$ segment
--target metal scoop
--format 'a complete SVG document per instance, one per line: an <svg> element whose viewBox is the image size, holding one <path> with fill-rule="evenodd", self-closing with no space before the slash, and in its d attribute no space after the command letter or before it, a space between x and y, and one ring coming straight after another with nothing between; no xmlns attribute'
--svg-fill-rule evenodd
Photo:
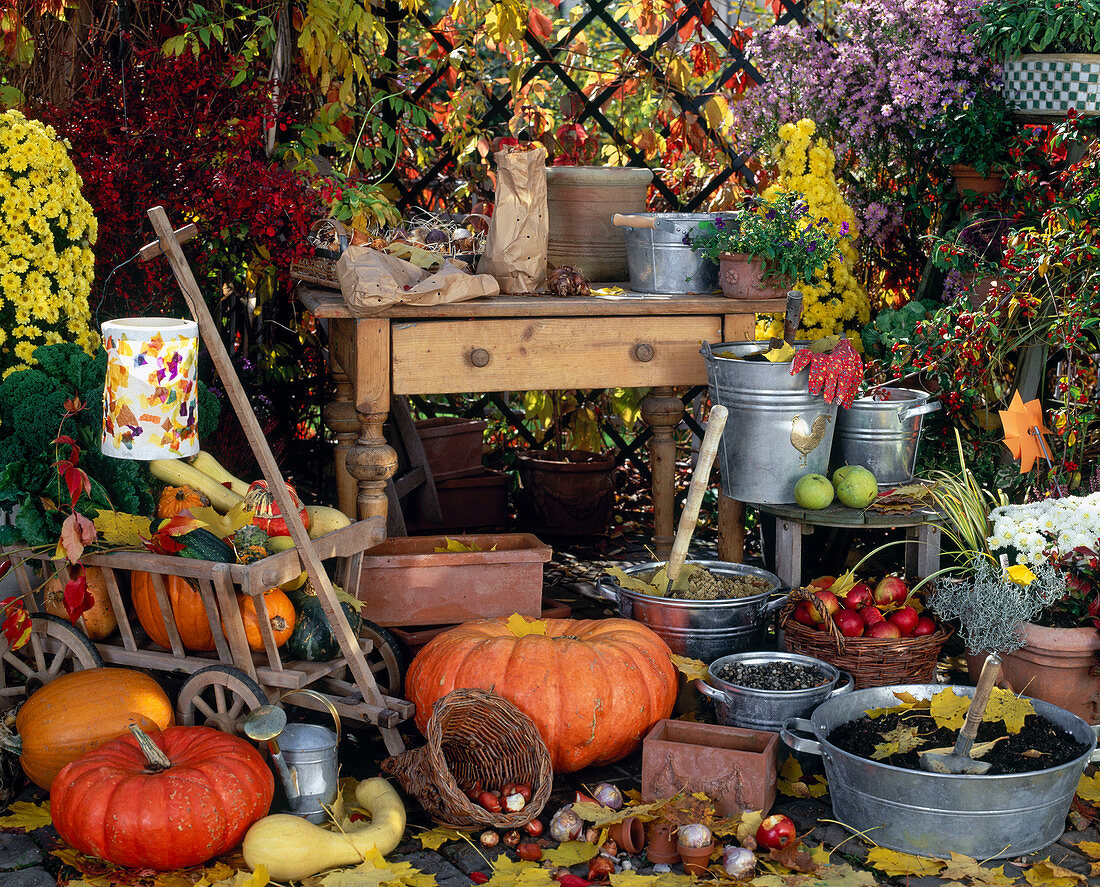
<svg viewBox="0 0 1100 887"><path fill-rule="evenodd" d="M930 751L920 753L919 757L922 768L933 773L965 775L982 775L990 769L992 763L971 758L971 753L978 728L982 720L994 686L1000 672L1001 661L996 654L990 654L984 663L975 692L953 750L949 753Z"/></svg>
<svg viewBox="0 0 1100 887"><path fill-rule="evenodd" d="M296 771L288 767L276 739L283 731L287 724L287 716L284 709L275 704L269 704L260 707L249 713L242 721L243 732L251 739L258 742L267 742L272 757L288 795L292 799L298 797L299 791Z"/></svg>

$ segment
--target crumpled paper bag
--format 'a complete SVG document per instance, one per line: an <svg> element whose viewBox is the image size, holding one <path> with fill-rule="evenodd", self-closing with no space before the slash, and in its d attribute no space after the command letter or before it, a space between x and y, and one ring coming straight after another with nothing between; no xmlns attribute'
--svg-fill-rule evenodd
<svg viewBox="0 0 1100 887"><path fill-rule="evenodd" d="M484 296L497 295L500 290L496 280L488 274L471 275L449 259L435 273L430 273L409 262L366 246L348 246L337 261L336 270L344 300L352 314L359 317L377 314L391 306L399 304L434 305L464 301Z"/></svg>
<svg viewBox="0 0 1100 887"><path fill-rule="evenodd" d="M547 153L544 147L528 150L517 150L508 146L494 155L497 171L495 205L478 268L479 272L494 275L504 293L537 292L544 288L546 269L549 221L547 208L545 164Z"/></svg>

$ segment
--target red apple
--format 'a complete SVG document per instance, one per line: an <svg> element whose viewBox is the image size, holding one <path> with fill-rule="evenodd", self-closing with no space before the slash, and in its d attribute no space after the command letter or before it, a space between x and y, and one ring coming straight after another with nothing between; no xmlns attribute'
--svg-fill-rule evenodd
<svg viewBox="0 0 1100 887"><path fill-rule="evenodd" d="M805 625L813 627L816 623L812 615L813 609L809 601L803 600L798 603L793 612L792 617L795 621Z"/></svg>
<svg viewBox="0 0 1100 887"><path fill-rule="evenodd" d="M847 609L841 609L832 617L840 633L845 637L858 637L863 635L864 631L864 624L858 613L853 610Z"/></svg>
<svg viewBox="0 0 1100 887"><path fill-rule="evenodd" d="M895 604L901 604L907 597L909 592L908 587L903 580L895 576L887 576L879 582L874 591L874 600L880 606Z"/></svg>
<svg viewBox="0 0 1100 887"><path fill-rule="evenodd" d="M869 627L880 622L884 621L884 616L879 608L872 606L861 608L859 614L865 626Z"/></svg>
<svg viewBox="0 0 1100 887"><path fill-rule="evenodd" d="M902 633L896 624L885 620L883 620L870 626L866 632L866 637L879 638L888 638L893 639L902 637Z"/></svg>
<svg viewBox="0 0 1100 887"><path fill-rule="evenodd" d="M888 615L887 619L897 625L903 636L911 635L919 620L919 616L916 610L910 606L903 606Z"/></svg>
<svg viewBox="0 0 1100 887"><path fill-rule="evenodd" d="M874 596L873 591L867 583L860 582L851 588L845 598L845 606L853 610L859 610L866 606L873 604L874 600Z"/></svg>
<svg viewBox="0 0 1100 887"><path fill-rule="evenodd" d="M840 604L837 598L832 592L818 589L814 593L817 598L824 606L826 612L824 617L816 606L811 605L811 616L815 623L823 622L828 618L834 615L840 608Z"/></svg>
<svg viewBox="0 0 1100 887"><path fill-rule="evenodd" d="M927 616L920 616L911 633L912 636L925 636L933 633L939 628L934 619Z"/></svg>
<svg viewBox="0 0 1100 887"><path fill-rule="evenodd" d="M836 582L836 577L830 576L822 576L816 578L809 583L809 588L824 590L829 588Z"/></svg>

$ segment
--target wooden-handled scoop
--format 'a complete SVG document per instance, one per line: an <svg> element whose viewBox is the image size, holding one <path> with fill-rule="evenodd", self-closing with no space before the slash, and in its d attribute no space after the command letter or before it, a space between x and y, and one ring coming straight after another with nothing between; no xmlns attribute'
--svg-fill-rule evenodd
<svg viewBox="0 0 1100 887"><path fill-rule="evenodd" d="M953 750L946 754L934 751L921 752L919 756L922 768L933 773L971 775L982 775L990 769L991 763L971 758L971 751L994 686L1000 672L1001 661L996 654L990 654L984 664L962 728L959 733Z"/></svg>
<svg viewBox="0 0 1100 887"><path fill-rule="evenodd" d="M652 229L657 227L657 219L651 216L615 213L612 217L612 224L616 227L626 227Z"/></svg>
<svg viewBox="0 0 1100 887"><path fill-rule="evenodd" d="M728 417L728 409L717 404L710 411L706 430L683 510L680 517L669 560L666 569L667 587L673 587L685 563L689 545L695 529L704 493L708 485L712 466L717 452L718 445ZM657 584L656 574L653 581Z"/></svg>

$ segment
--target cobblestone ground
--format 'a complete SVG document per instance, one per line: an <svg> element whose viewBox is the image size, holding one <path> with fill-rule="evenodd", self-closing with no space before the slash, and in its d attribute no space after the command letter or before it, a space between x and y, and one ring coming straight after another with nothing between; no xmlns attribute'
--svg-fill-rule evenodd
<svg viewBox="0 0 1100 887"><path fill-rule="evenodd" d="M48 853L59 839L51 826L30 833L0 832L0 887L53 887L57 882L59 861ZM796 799L779 796L773 811L790 815L808 847L821 845L834 850L834 861L846 861L860 868L870 847L834 820L827 798ZM441 887L469 887L473 872L490 872L490 863L504 849L485 850L460 841L444 844L436 851L424 850L414 837L401 844L389 859L407 861L422 871L434 874ZM599 572L587 553L575 551L557 555L547 570L548 594L571 605L576 616L618 615L614 606L592 598L593 581ZM614 766L590 769L556 781L555 791L542 819L572 797L574 791L608 780L624 788L638 788L641 765L640 753ZM1057 843L1038 854L1016 861L997 861L995 865L1005 864L1005 876L1021 878L1027 864L1046 858L1087 878L1090 861L1073 847L1082 841L1100 841L1096 828L1066 833ZM368 731L349 732L341 750L341 773L361 778L377 774L379 762L385 754L381 743ZM870 868L878 883L898 887L937 887L948 882L934 877L889 878ZM650 559L641 546L621 546L605 554L605 562L631 563ZM410 835L431 824L422 811L410 810ZM630 860L633 867L642 874L654 871L643 855ZM22 791L19 800L41 801L45 794L34 787ZM704 543L693 546L692 557L713 556L713 548ZM807 773L819 765L816 758L800 758ZM583 876L587 870L583 864L573 868L574 873ZM409 734L410 745L417 745L419 738ZM1100 884L1096 877L1087 883Z"/></svg>

